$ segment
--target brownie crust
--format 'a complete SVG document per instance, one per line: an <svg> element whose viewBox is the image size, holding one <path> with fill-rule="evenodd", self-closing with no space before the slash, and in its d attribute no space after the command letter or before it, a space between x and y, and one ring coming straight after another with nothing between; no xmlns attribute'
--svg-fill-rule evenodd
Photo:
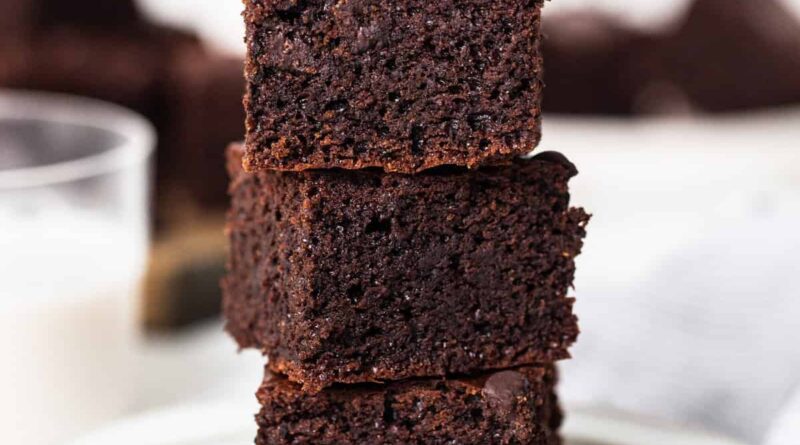
<svg viewBox="0 0 800 445"><path fill-rule="evenodd" d="M227 228L231 243L229 274L223 282L227 329L243 347L257 347L269 356L271 369L315 391L335 383L396 380L412 377L443 376L568 359L567 348L576 340L578 329L568 292L574 276L574 258L580 251L588 217L581 209L570 208L566 181L577 172L563 156L549 152L528 160L518 160L510 167L475 170L446 169L415 176L367 171L329 171L245 173L241 167L241 146L234 146L228 151L232 199Z"/></svg>
<svg viewBox="0 0 800 445"><path fill-rule="evenodd" d="M0 2L0 49L10 41L17 44L21 36L25 36L30 29L31 25L27 19L29 14L29 7L26 0L4 0Z"/></svg>
<svg viewBox="0 0 800 445"><path fill-rule="evenodd" d="M257 417L259 429L256 445L303 444L502 444L559 445L558 429L562 420L554 390L556 375L552 367L542 368L536 367L498 372L471 379L419 379L384 385L359 385L333 388L314 394L302 391L301 387L283 378L268 374L257 396L263 408Z"/></svg>
<svg viewBox="0 0 800 445"><path fill-rule="evenodd" d="M246 94L247 124L245 167L250 171L270 169L299 171L303 169L380 167L387 171L411 173L442 165L474 166L505 163L534 149L540 138L542 58L540 54L540 0L396 1L362 0L254 0L245 2L248 89Z"/></svg>

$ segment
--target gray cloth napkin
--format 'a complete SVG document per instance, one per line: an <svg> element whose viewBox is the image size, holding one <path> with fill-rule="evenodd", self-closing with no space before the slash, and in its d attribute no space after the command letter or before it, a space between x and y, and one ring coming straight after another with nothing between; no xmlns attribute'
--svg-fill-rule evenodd
<svg viewBox="0 0 800 445"><path fill-rule="evenodd" d="M748 208L730 212L719 210L707 215L703 222L683 232L687 238L630 285L606 286L602 283L578 282L579 307L584 333L574 353L575 361L565 364L563 382L566 399L584 403L601 404L710 428L755 444L779 445L800 443L800 400L790 403L792 393L800 390L800 264L800 192L775 190L751 195ZM668 239L673 231L685 229L671 220L653 221L652 233L662 232ZM642 261L646 263L647 242L643 236L642 243ZM616 261L610 250L608 261Z"/></svg>

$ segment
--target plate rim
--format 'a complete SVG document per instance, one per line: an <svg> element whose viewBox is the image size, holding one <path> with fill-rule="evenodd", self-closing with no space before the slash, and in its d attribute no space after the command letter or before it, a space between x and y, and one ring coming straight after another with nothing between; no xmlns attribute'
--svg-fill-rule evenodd
<svg viewBox="0 0 800 445"><path fill-rule="evenodd" d="M569 445L570 441L586 442L599 445L640 445L644 443L651 445L673 445L677 443L684 445L745 445L744 443L719 433L698 427L681 424L643 415L634 414L612 408L588 407L580 407L566 411L564 433Z"/></svg>
<svg viewBox="0 0 800 445"><path fill-rule="evenodd" d="M106 445L111 442L120 445L214 445L238 443L242 440L253 441L256 427L251 410L254 405L227 401L212 403L188 404L159 409L123 419L71 443L73 445ZM568 444L573 441L601 445L673 445L677 443L684 445L744 445L743 443L719 434L696 428L682 426L667 421L605 408L578 407L567 411L564 433ZM209 423L208 418L219 420ZM175 425L186 425L185 429Z"/></svg>

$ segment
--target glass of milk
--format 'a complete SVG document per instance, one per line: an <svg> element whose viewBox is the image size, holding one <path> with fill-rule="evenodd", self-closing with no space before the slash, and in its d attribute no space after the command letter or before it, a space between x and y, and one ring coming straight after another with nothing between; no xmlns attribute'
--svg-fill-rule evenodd
<svg viewBox="0 0 800 445"><path fill-rule="evenodd" d="M136 293L145 265L149 239L149 164L154 145L154 134L150 125L134 113L109 104L67 96L0 90L0 443L38 445L61 443L123 413L130 402L136 345Z"/></svg>

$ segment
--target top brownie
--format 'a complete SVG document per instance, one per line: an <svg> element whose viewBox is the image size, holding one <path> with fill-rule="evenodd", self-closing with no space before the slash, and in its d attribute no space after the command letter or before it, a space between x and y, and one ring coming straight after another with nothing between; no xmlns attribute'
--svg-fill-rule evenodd
<svg viewBox="0 0 800 445"><path fill-rule="evenodd" d="M392 172L410 173L445 164L473 167L505 163L534 149L540 138L542 57L539 50L541 0L247 0L244 16L247 28L247 128L245 166L246 170L299 170L336 167L348 169L379 167Z"/></svg>

